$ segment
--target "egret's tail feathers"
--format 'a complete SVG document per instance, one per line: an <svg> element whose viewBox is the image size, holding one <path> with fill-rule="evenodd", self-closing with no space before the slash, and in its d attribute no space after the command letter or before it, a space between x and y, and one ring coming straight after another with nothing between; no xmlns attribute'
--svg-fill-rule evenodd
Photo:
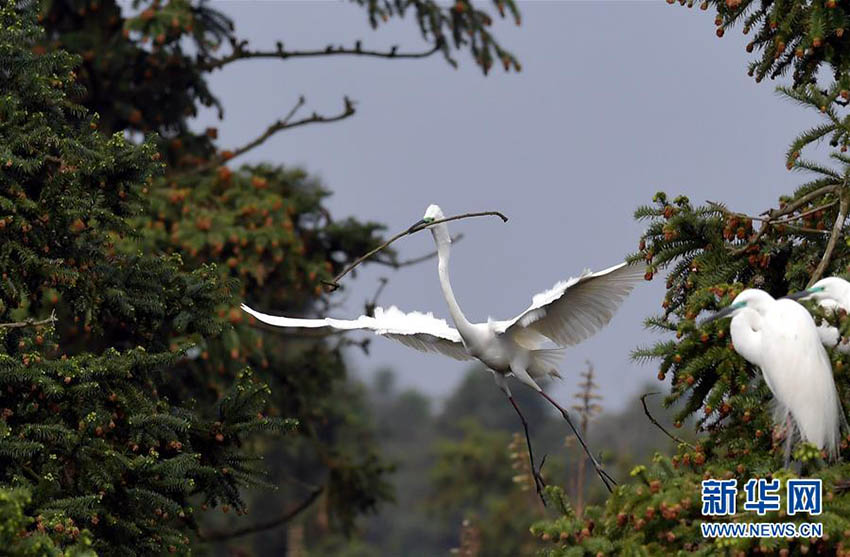
<svg viewBox="0 0 850 557"><path fill-rule="evenodd" d="M528 370L530 375L536 379L551 377L562 378L558 370L558 366L564 356L565 352L565 348L556 348L554 349L539 349L531 351L531 361Z"/></svg>

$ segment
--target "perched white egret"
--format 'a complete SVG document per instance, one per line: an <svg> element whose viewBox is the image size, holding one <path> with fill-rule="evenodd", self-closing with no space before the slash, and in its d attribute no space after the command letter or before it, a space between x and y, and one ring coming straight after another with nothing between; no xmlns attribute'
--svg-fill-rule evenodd
<svg viewBox="0 0 850 557"><path fill-rule="evenodd" d="M507 396L520 418L525 431L535 482L539 494L544 485L534 464L527 423L511 393L505 377L512 375L539 393L558 409L570 425L609 491L613 481L601 467L572 423L567 411L539 387L536 380L550 376L559 377L557 366L564 348L579 343L607 324L621 303L644 273L644 268L623 263L597 273L586 271L578 277L557 283L554 287L533 297L531 306L515 318L504 321L489 320L485 323L472 323L466 318L456 300L450 283L448 269L451 239L446 223L430 224L445 217L438 205L430 205L422 219L411 227L410 232L426 227L431 230L437 249L440 284L456 329L429 313L405 313L395 307L387 309L376 308L373 317L362 316L354 320L289 318L262 314L242 304L243 309L264 323L282 327L329 327L342 330L367 329L421 351L437 352L458 360L478 359L492 371L497 384ZM552 342L557 348L545 347Z"/></svg>
<svg viewBox="0 0 850 557"><path fill-rule="evenodd" d="M780 425L784 424L789 414L795 427L804 441L812 443L832 457L836 456L843 413L840 406L829 358L820 340L813 318L800 304L788 299L776 299L760 289L746 289L736 296L731 305L708 318L705 322L731 316L730 332L735 351L748 361L761 369L765 381L775 398L774 420ZM792 431L788 431L786 459L790 453Z"/></svg>
<svg viewBox="0 0 850 557"><path fill-rule="evenodd" d="M800 300L811 299L815 301L828 312L834 312L840 309L850 313L850 282L838 277L828 277L820 280L810 287L804 290L788 295L787 298ZM818 327L818 333L821 340L824 345L845 354L850 353L850 344L846 339L842 339L837 328L823 321Z"/></svg>

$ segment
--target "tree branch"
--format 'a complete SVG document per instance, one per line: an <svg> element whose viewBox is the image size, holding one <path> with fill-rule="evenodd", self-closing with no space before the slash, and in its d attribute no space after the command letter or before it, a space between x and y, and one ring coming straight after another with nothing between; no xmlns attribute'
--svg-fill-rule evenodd
<svg viewBox="0 0 850 557"><path fill-rule="evenodd" d="M822 258L807 285L807 289L821 278L829 263L838 238L841 234L848 210L850 206L850 192L845 186L841 191L839 209L824 253Z"/></svg>
<svg viewBox="0 0 850 557"><path fill-rule="evenodd" d="M375 254L384 249L397 240L403 237L433 225L466 218L481 216L498 216L503 222L507 222L508 218L499 211L486 211L482 212L468 213L437 220L417 227L412 227L395 235L385 242L357 259L349 265L331 281L323 281L328 292L333 292L339 288L339 281L347 274L364 261Z"/></svg>
<svg viewBox="0 0 850 557"><path fill-rule="evenodd" d="M236 61L246 59L271 58L284 60L292 58L299 58L333 56L345 55L383 58L392 59L415 59L428 57L438 52L443 47L439 38L435 45L428 50L419 52L399 52L397 45L392 47L387 51L368 50L362 48L360 40L356 42L354 48L349 49L342 46L336 48L329 44L325 49L313 50L289 51L284 49L282 42L277 42L275 50L249 50L247 41L241 41L231 40L232 53L227 56L220 58L210 58L200 61L199 68L203 71L211 71Z"/></svg>
<svg viewBox="0 0 850 557"><path fill-rule="evenodd" d="M220 541L253 534L278 527L288 522L305 510L314 502L323 491L324 487L317 487L302 501L281 515L268 521L262 522L252 526L248 526L228 532L215 531L200 535L201 539L205 541Z"/></svg>
<svg viewBox="0 0 850 557"><path fill-rule="evenodd" d="M671 439L681 444L684 444L693 449L695 447L686 441L670 433L652 416L648 409L646 402L646 397L661 394L660 392L650 392L642 395L640 399L645 413L649 420Z"/></svg>
<svg viewBox="0 0 850 557"><path fill-rule="evenodd" d="M763 223L754 237L749 240L745 245L732 251L732 255L737 256L745 252L758 243L771 226L782 224L788 226L794 226L787 223L815 211L831 206L829 203L802 214L786 219L781 218L794 212L812 201L830 193L840 191L841 184L829 184L807 194L779 209L771 209L761 214L765 216L756 217L730 211L718 202L707 201L725 214L729 214L758 221ZM796 227L799 231L808 232L823 232L816 230Z"/></svg>
<svg viewBox="0 0 850 557"><path fill-rule="evenodd" d="M292 118L305 103L305 99L302 95L293 107L285 117L272 123L262 134L241 147L234 150L226 156L220 154L194 170L196 172L202 172L244 154L262 144L272 136L281 131L311 124L322 124L340 121L350 117L355 114L354 103L345 95L344 100L344 109L335 116L325 116L314 112L308 117L293 121Z"/></svg>
<svg viewBox="0 0 850 557"><path fill-rule="evenodd" d="M55 310L53 310L48 318L41 320L37 320L30 318L20 322L0 323L0 328L10 328L39 327L54 323L57 319L55 316Z"/></svg>
<svg viewBox="0 0 850 557"><path fill-rule="evenodd" d="M390 260L376 258L374 262L380 264L385 265L394 269L400 269L400 268L418 264L438 256L438 252L436 250L424 255L397 262ZM463 239L464 235L463 234L459 234L450 238L453 244Z"/></svg>

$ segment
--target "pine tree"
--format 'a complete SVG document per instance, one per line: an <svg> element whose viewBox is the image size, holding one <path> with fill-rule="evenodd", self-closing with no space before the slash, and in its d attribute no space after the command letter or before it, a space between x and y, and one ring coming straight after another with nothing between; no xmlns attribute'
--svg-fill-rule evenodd
<svg viewBox="0 0 850 557"><path fill-rule="evenodd" d="M845 7L835 2L725 2L717 2L719 31L745 19L744 31L760 28L748 49L760 48L764 57L750 67L758 80L793 67L793 84L778 90L790 100L821 112L823 123L799 135L787 151L786 166L809 177L792 194L780 198L777 207L756 215L743 214L716 201L694 206L688 198L657 193L652 204L638 208L634 217L648 224L633 260L648 264L647 280L666 272L666 290L661 313L646 319L646 326L667 338L635 351L635 360L658 364L658 380L669 381L670 393L665 403L681 407L675 425L680 427L687 418L695 418L699 436L694 445L682 441L675 456L656 455L652 462L634 468L628 481L616 489L604 508L589 507L582 518L567 508L560 518L535 524L533 534L561 540L547 555L585 554L660 555L685 551L699 555L765 553L842 555L850 551L850 500L845 481L850 473L848 439L841 440L841 460L831 463L813 445L798 444L793 457L802 464L801 476L823 479L824 511L819 517L787 516L781 511L761 516L742 510L739 496L738 513L732 520L742 522L798 522L811 520L823 523L825 536L819 539L705 539L701 533L701 480L737 478L739 487L751 477L777 478L783 483L795 473L783 467L783 432L773 426L770 404L772 396L759 371L733 350L726 322L701 323L700 318L727 305L743 288L758 287L777 297L808 286L822 277L850 273L847 217L850 206L850 158L846 154L850 136L850 120L846 111L850 55L843 33ZM829 349L838 392L844 408L850 408L847 356ZM850 329L846 315L827 316L817 307L808 304L817 321L828 319L846 335ZM804 157L823 138L831 148L826 162ZM827 63L833 71L833 79L816 80L816 69ZM564 499L560 488L550 488L549 495L557 501Z"/></svg>
<svg viewBox="0 0 850 557"><path fill-rule="evenodd" d="M225 326L214 311L233 296L213 265L187 270L178 255L121 252L117 247L137 234L130 222L145 208L154 176L162 171L154 143L131 144L120 133L107 137L97 131L97 118L71 99L82 94L76 79L77 58L60 50L42 54L37 45L43 38L31 12L18 13L13 2L3 3L0 45L3 79L0 83L0 268L0 409L0 486L22 513L14 543L26 545L29 537L47 535L58 549L91 539L93 549L104 555L132 555L185 551L197 501L245 508L239 488L260 480L254 458L243 443L252 433L286 429L288 421L262 416L269 388L245 369L213 407L193 407L188 400L168 396L175 364L188 357L188 348L220 335Z"/></svg>
<svg viewBox="0 0 850 557"><path fill-rule="evenodd" d="M381 225L331 217L324 204L329 192L303 169L278 165L238 165L239 157L277 134L303 126L330 123L356 116L356 103L343 97L335 114L308 111L309 99L293 97L293 109L269 123L253 140L241 146L219 146L215 127L196 134L187 122L202 106L224 111L206 81L209 73L244 60L261 58L282 60L327 56L371 57L387 60L441 56L455 66L457 52L466 51L485 74L496 63L519 72L519 62L490 34L492 16L465 0L447 6L430 0L356 1L376 29L391 18L412 16L429 46L420 52L397 48L379 51L362 44L332 45L316 50L293 49L280 43L270 50L256 49L236 32L230 19L203 0L141 0L129 16L115 0L34 0L22 3L36 7L47 34L33 47L38 54L63 49L79 56L72 99L98 115L93 125L104 134L148 135L147 144L164 168L148 182L143 209L127 219L137 234L114 239L114 252L128 258L140 252L171 254L186 269L204 273L208 280L231 287L231 294L211 304L216 322L224 321L221 335L194 336L189 357L177 358L167 367L170 380L157 391L172 400L190 400L210 418L248 365L269 386L267 415L298 419L297 436L253 444L258 451L277 464L266 479L278 489L274 497L267 490L251 501L253 515L247 519L198 517L198 537L211 542L227 541L240 532L262 532L292 520L295 516L278 508L307 510L318 500L335 530L349 531L357 516L391 497L386 477L392 467L379 458L357 394L347 382L341 339L281 334L245 318L238 305L243 301L270 311L293 314L324 310L330 302L322 286L353 259L381 243ZM519 22L519 14L512 0L495 0L496 11ZM122 341L123 330L104 329L104 346ZM384 252L381 263L396 264L392 252ZM206 507L229 505L222 500L210 500ZM79 349L92 340L78 335ZM182 344L168 341L169 350ZM314 533L306 529L308 543Z"/></svg>

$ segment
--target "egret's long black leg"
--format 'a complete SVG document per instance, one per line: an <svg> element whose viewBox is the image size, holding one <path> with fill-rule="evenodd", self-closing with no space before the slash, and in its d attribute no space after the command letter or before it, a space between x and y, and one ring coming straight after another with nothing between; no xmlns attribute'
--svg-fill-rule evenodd
<svg viewBox="0 0 850 557"><path fill-rule="evenodd" d="M574 433L585 452L590 459L597 473L602 480L609 492L614 491L610 484L618 484L615 480L603 470L601 466L591 452L577 429L573 424L567 411L562 407L544 391L538 390L540 394L560 411Z"/></svg>
<svg viewBox="0 0 850 557"><path fill-rule="evenodd" d="M791 459L792 439L792 435L793 431L792 426L790 413L786 413L785 422L786 434L786 438L784 450L784 467L789 468Z"/></svg>
<svg viewBox="0 0 850 557"><path fill-rule="evenodd" d="M546 506L546 502L543 494L543 490L546 486L545 482L535 466L533 452L527 422L514 399L510 394L508 398L519 417L522 423L526 439L530 462L531 472L534 479L536 491L544 506Z"/></svg>

